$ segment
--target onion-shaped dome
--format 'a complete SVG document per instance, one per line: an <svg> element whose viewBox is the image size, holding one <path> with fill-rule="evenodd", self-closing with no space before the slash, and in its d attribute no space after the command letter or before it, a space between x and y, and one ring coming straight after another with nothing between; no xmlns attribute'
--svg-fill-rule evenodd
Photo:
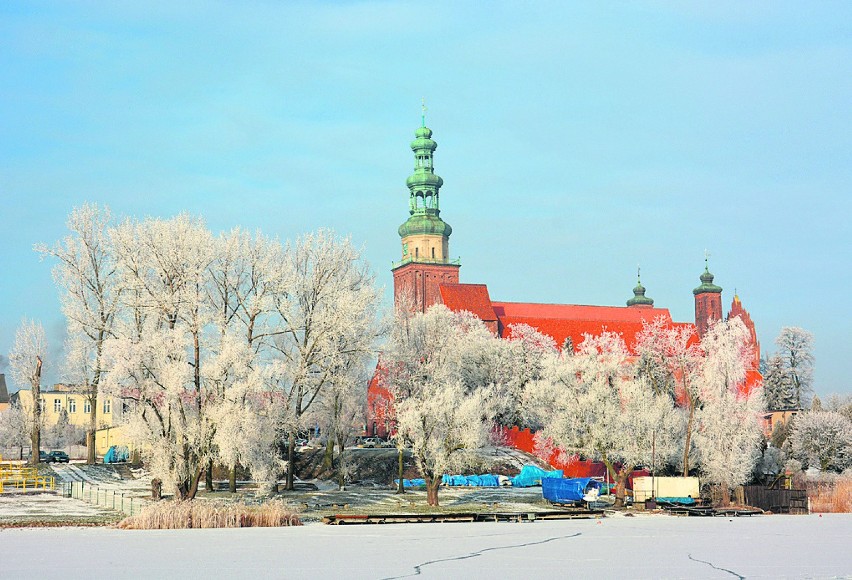
<svg viewBox="0 0 852 580"><path fill-rule="evenodd" d="M417 129L415 133L415 140L412 141L411 148L413 151L424 150L434 151L437 147L437 143L431 139L432 133L431 129L424 126Z"/></svg>
<svg viewBox="0 0 852 580"><path fill-rule="evenodd" d="M410 188L416 189L419 186L429 186L435 189L440 188L443 184L443 179L439 176L431 172L423 171L416 171L415 173L409 176L406 180L406 185Z"/></svg>
<svg viewBox="0 0 852 580"><path fill-rule="evenodd" d="M693 294L696 295L706 293L721 293L723 289L719 286L713 284L714 276L713 274L709 272L709 267L706 262L704 273L701 274L700 279L702 284L693 290Z"/></svg>
<svg viewBox="0 0 852 580"><path fill-rule="evenodd" d="M627 306L653 306L654 302L651 298L645 296L646 288L641 284L641 280L637 280L637 286L633 289L634 297L627 301Z"/></svg>
<svg viewBox="0 0 852 580"><path fill-rule="evenodd" d="M437 235L449 237L452 232L451 226L445 222L435 213L420 213L412 215L408 220L399 227L398 232L401 238L404 238L411 235Z"/></svg>

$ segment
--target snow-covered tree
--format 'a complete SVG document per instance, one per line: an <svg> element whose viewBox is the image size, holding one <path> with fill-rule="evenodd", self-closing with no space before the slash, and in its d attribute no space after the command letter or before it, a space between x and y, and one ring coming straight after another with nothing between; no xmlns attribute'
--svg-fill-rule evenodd
<svg viewBox="0 0 852 580"><path fill-rule="evenodd" d="M787 374L790 387L790 403L792 407L800 409L805 407L813 390L813 370L814 366L813 345L813 334L799 327L783 327L775 341L779 355L783 361L784 369Z"/></svg>
<svg viewBox="0 0 852 580"><path fill-rule="evenodd" d="M70 234L52 247L39 243L34 248L44 257L53 257L57 262L53 269L53 277L61 292L62 310L66 317L69 339L66 343L66 373L71 381L84 386L90 405L90 417L87 433L87 461L91 464L95 462L95 432L97 428L98 391L104 369L103 358L103 343L111 335L120 295L115 265L115 256L107 230L112 219L108 207L100 208L94 204L85 204L71 212L66 223Z"/></svg>
<svg viewBox="0 0 852 580"><path fill-rule="evenodd" d="M213 348L219 360L228 360L239 369L226 366L214 380L216 398L228 411L221 417L230 423L224 431L231 434L223 437L222 426L217 427L214 442L214 458L230 469L229 490L236 492L236 470L240 458L253 464L252 473L255 478L275 481L282 466L278 458L277 445L282 426L278 420L282 417L281 397L272 396L270 389L274 381L269 378L269 365L273 359L272 340L278 330L278 319L274 304L274 294L280 287L284 256L281 244L258 233L251 235L237 228L216 239L214 259L210 267L210 283L208 293L212 315ZM242 357L220 359L230 340L239 340L246 348ZM272 422L271 428L255 429L254 421ZM256 378L246 383L243 378L250 369ZM212 469L207 468L208 488L212 488ZM231 418L244 416L251 419L230 424Z"/></svg>
<svg viewBox="0 0 852 580"><path fill-rule="evenodd" d="M831 394L826 399L826 410L838 412L852 422L852 393L848 393L846 394Z"/></svg>
<svg viewBox="0 0 852 580"><path fill-rule="evenodd" d="M345 361L344 366L334 372L332 380L312 417L326 437L326 448L324 458L324 467L335 468L339 489L344 489L349 466L346 444L356 431L362 428L365 420L366 394L365 386L368 382L368 361L353 358ZM334 453L335 446L339 450L336 457Z"/></svg>
<svg viewBox="0 0 852 580"><path fill-rule="evenodd" d="M759 420L766 406L761 388L743 389L752 355L749 331L739 318L714 323L702 339L704 354L699 381L702 405L696 415L695 443L699 453L701 470L706 480L719 485L724 503L730 503L730 488L747 483L762 452L763 435Z"/></svg>
<svg viewBox="0 0 852 580"><path fill-rule="evenodd" d="M698 379L704 355L693 325L672 325L659 316L653 323L643 322L643 330L637 335L636 352L638 356L638 375L647 381L656 394L668 394L683 406L687 415L683 438L681 463L684 477L688 476L691 468L690 459L695 450L693 440L696 412L701 407L701 386Z"/></svg>
<svg viewBox="0 0 852 580"><path fill-rule="evenodd" d="M68 413L63 409L56 423L45 427L42 431L42 440L46 448L51 449L62 449L72 445L77 445L85 442L85 431L79 427L70 423L68 419Z"/></svg>
<svg viewBox="0 0 852 580"><path fill-rule="evenodd" d="M278 319L273 345L281 362L281 373L276 378L277 387L284 398L290 411L291 422L286 429L288 438L287 489L293 489L293 455L298 429L308 427L304 422L305 415L334 383L335 372L347 367L348 361L361 361L374 352L378 335L377 324L378 296L373 277L358 251L349 240L339 238L331 231L321 230L302 237L285 250L281 282L274 295L274 303Z"/></svg>
<svg viewBox="0 0 852 580"><path fill-rule="evenodd" d="M130 422L131 431L148 457L152 472L175 489L181 499L194 498L201 473L212 455L213 426L208 420L205 407L216 402L203 387L202 368L205 338L204 331L212 316L206 294L214 244L209 231L199 222L182 215L169 220L148 218L140 223L128 220L109 231L116 253L117 270L123 290L122 297L123 317L116 329L117 338L106 341L105 348L112 367L108 381L115 394L136 401Z"/></svg>
<svg viewBox="0 0 852 580"><path fill-rule="evenodd" d="M30 463L34 465L39 462L42 420L41 411L40 383L48 350L48 344L43 326L38 322L24 320L18 328L16 332L14 344L9 356L11 376L18 386L27 385L31 388L32 398L29 421L30 428L31 454Z"/></svg>
<svg viewBox="0 0 852 580"><path fill-rule="evenodd" d="M387 348L382 358L383 371L379 377L391 394L394 406L398 441L409 444L420 474L426 481L428 505L438 506L438 488L445 473L463 470L475 461L477 450L487 445L497 407L495 397L497 390L488 373L477 367L482 353L500 339L492 335L480 320L470 313L453 313L440 304L423 313L398 312Z"/></svg>
<svg viewBox="0 0 852 580"><path fill-rule="evenodd" d="M527 390L527 401L543 427L537 435L537 443L545 452L556 446L563 452L567 461L573 454L601 460L617 484L617 505L623 505L627 478L638 465L650 466L655 458L664 463L676 452L678 439L683 427L682 415L675 410L673 398L667 393L656 391L654 385L646 378L636 376L636 369L629 359L629 353L620 335L607 331L598 336L587 335L573 356L564 352L558 357L554 357L545 372L544 379L531 384Z"/></svg>
<svg viewBox="0 0 852 580"><path fill-rule="evenodd" d="M798 402L794 394L791 376L787 371L784 360L779 354L775 354L764 360L762 373L765 396L768 410L776 410L799 409Z"/></svg>
<svg viewBox="0 0 852 580"><path fill-rule="evenodd" d="M19 458L23 459L23 448L28 445L31 431L27 414L25 410L16 404L0 412L0 442L0 447L5 448L18 448L19 452Z"/></svg>
<svg viewBox="0 0 852 580"><path fill-rule="evenodd" d="M817 467L824 472L830 470L840 472L847 468L852 466L852 421L835 411L810 411L796 416L794 426L789 438L791 443L793 457L801 462L806 466Z"/></svg>
<svg viewBox="0 0 852 580"><path fill-rule="evenodd" d="M484 383L493 383L497 389L496 398L500 405L496 421L502 425L521 425L534 423L522 404L524 390L528 384L542 378L546 362L557 353L555 341L549 336L526 324L514 324L509 326L509 333L505 340L487 342L485 352L483 370L486 374Z"/></svg>

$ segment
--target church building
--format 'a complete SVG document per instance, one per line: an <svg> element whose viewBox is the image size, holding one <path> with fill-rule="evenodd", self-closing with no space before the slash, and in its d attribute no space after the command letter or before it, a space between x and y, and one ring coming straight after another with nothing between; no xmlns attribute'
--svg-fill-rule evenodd
<svg viewBox="0 0 852 580"><path fill-rule="evenodd" d="M621 334L628 348L632 348L644 322L651 322L661 317L670 325L694 325L699 337L703 336L712 322L723 319L722 288L714 284L714 278L705 259L705 270L699 277L701 284L694 289L695 322L674 322L667 308L657 308L639 279L626 306L598 306L567 304L548 304L493 300L485 283L460 283L460 261L450 259L449 240L453 230L440 216L440 190L444 180L435 173L434 156L437 145L424 119L411 144L414 155L414 172L406 181L409 191L409 218L397 229L401 240L401 260L392 265L395 306L423 313L434 304L442 304L454 311L468 311L479 317L492 332L503 338L509 336L513 324L524 323L553 338L560 348L577 348L586 334L597 335L605 329ZM374 377L368 388L367 434L385 438L391 426L385 423L383 408L387 407L390 394L378 384L378 378ZM759 347L753 321L735 295L727 317L739 316L751 332L755 353L755 373L759 357Z"/></svg>

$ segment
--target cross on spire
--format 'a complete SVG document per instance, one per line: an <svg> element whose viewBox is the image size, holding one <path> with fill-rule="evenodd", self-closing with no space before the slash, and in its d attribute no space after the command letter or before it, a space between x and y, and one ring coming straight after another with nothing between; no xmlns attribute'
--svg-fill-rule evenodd
<svg viewBox="0 0 852 580"><path fill-rule="evenodd" d="M421 126L425 128L425 117L427 109L426 105L425 104L425 97L423 97L421 103Z"/></svg>

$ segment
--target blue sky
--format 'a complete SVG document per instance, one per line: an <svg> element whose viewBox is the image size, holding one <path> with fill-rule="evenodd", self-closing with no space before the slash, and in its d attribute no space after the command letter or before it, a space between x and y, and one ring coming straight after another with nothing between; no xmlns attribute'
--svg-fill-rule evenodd
<svg viewBox="0 0 852 580"><path fill-rule="evenodd" d="M816 335L816 393L852 392L849 374L852 284L852 191L852 3L730 2L492 3L434 2L32 2L0 4L0 197L3 232L0 256L0 353L7 353L22 317L41 319L58 350L64 327L48 263L38 261L31 245L60 239L68 211L88 200L108 205L119 215L170 216L183 211L202 216L216 232L237 225L285 238L329 226L362 244L390 303L390 262L400 257L397 227L408 217L406 179L414 164L408 145L419 122L421 97L426 98L437 150L435 171L443 177L442 216L454 227L450 253L462 257L461 281L487 283L494 300L621 305L631 296L638 262L647 294L679 320L694 319L692 288L698 285L706 247L727 309L735 288L754 319L765 352L782 326L802 326Z"/></svg>

